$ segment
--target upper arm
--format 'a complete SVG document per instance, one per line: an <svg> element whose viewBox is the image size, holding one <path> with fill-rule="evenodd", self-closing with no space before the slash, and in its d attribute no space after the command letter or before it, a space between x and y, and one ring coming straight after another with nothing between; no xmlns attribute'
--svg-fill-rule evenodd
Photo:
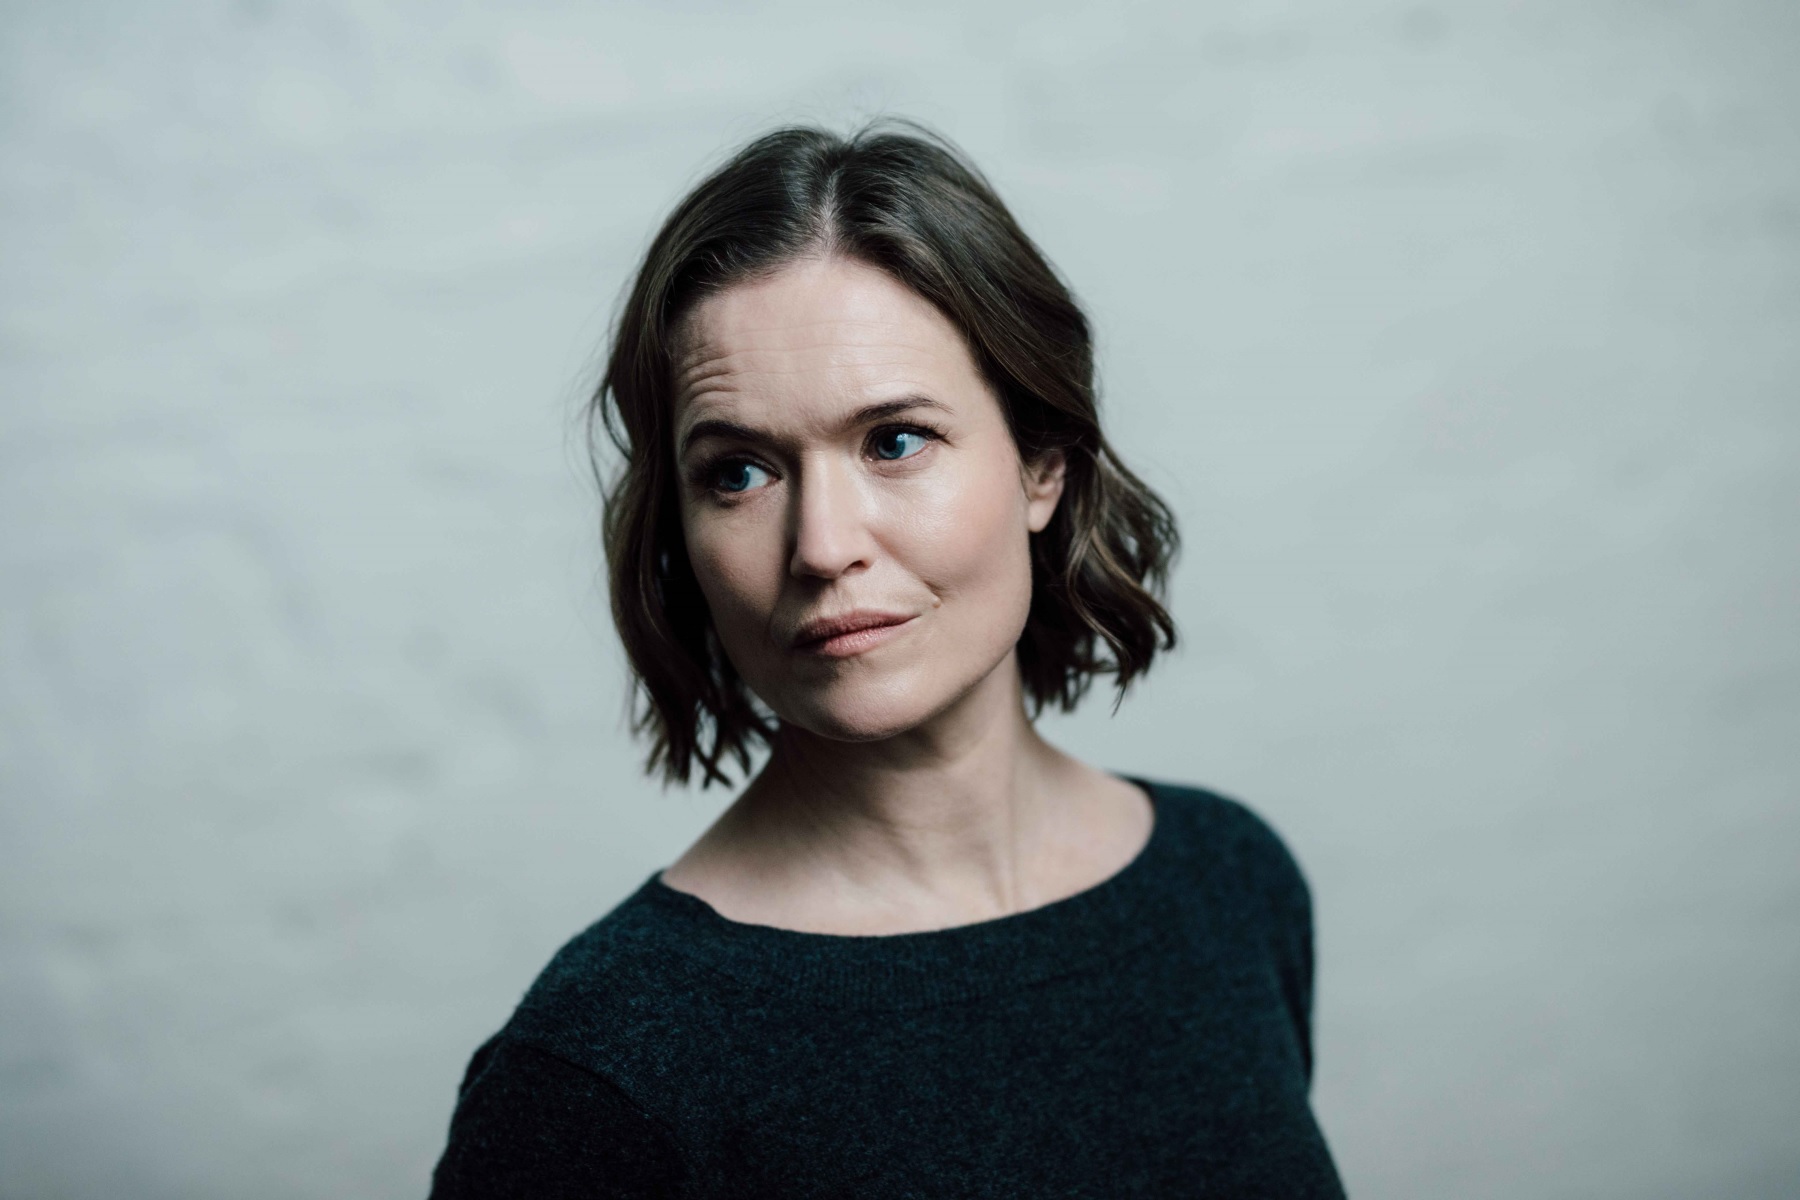
<svg viewBox="0 0 1800 1200"><path fill-rule="evenodd" d="M1280 986L1283 1003L1291 1022L1307 1079L1311 1079L1313 1060L1311 1031L1314 994L1314 917L1310 889L1298 863L1279 835L1260 816L1233 800L1239 838L1243 884L1254 908L1256 921L1266 931L1263 941Z"/></svg>
<svg viewBox="0 0 1800 1200"><path fill-rule="evenodd" d="M1277 878L1272 905L1277 922L1274 940L1285 1000L1295 1027L1307 1079L1311 1081L1313 1062L1312 1037L1315 962L1314 923L1310 891L1298 866L1283 847L1283 869Z"/></svg>
<svg viewBox="0 0 1800 1200"><path fill-rule="evenodd" d="M432 1200L472 1200L479 1197L528 1196L550 1200L566 1197L618 1198L663 1197L675 1193L681 1164L672 1136L610 1081L537 1048L501 1034L478 1050L467 1072L451 1122L448 1143L433 1176Z"/></svg>

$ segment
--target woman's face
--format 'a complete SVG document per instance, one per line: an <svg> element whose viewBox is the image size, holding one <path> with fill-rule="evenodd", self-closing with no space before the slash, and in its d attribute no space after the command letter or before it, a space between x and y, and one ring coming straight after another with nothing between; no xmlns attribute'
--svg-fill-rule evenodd
<svg viewBox="0 0 1800 1200"><path fill-rule="evenodd" d="M786 722L835 740L874 740L907 731L945 711L998 669L1017 671L1012 652L1027 619L1032 591L1028 535L1046 527L1061 493L1062 459L1054 455L1034 469L1022 464L997 398L982 378L960 333L935 307L877 268L830 257L804 260L701 301L684 321L676 382L675 440L683 525L689 557L724 649L747 684Z"/></svg>

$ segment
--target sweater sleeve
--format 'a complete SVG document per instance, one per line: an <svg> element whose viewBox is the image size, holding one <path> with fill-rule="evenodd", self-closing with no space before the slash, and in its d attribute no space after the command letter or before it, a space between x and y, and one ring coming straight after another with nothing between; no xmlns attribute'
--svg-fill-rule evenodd
<svg viewBox="0 0 1800 1200"><path fill-rule="evenodd" d="M1290 1021L1306 1079L1310 1083L1313 1071L1312 1028L1315 960L1313 907L1309 885L1297 861L1281 837L1261 817L1234 801L1227 810L1237 818L1247 894L1261 901L1253 903L1256 923L1263 929L1272 966L1278 979L1284 1006Z"/></svg>
<svg viewBox="0 0 1800 1200"><path fill-rule="evenodd" d="M1314 1060L1312 1037L1315 959L1313 913L1310 891L1296 864L1290 856L1287 861L1291 871L1285 890L1285 904L1287 915L1282 971L1284 992L1299 1042L1308 1084L1312 1080Z"/></svg>
<svg viewBox="0 0 1800 1200"><path fill-rule="evenodd" d="M507 1197L559 1200L577 1197L612 1200L673 1196L678 1189L681 1171L678 1153L671 1135L607 1079L502 1033L481 1047L473 1057L460 1090L447 1145L434 1174L431 1200L485 1200Z"/></svg>

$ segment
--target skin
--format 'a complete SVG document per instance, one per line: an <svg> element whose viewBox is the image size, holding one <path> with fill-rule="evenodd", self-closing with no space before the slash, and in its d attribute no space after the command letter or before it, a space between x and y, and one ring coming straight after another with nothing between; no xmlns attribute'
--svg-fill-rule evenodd
<svg viewBox="0 0 1800 1200"><path fill-rule="evenodd" d="M1014 647L1026 623L1031 593L1029 535L1046 527L1062 494L1062 457L1025 464L960 332L933 306L882 271L838 257L812 257L703 300L683 325L674 423L683 523L691 563L730 661L783 724L764 770L661 879L737 921L817 933L876 935L948 928L1028 910L1092 887L1124 867L1147 841L1154 814L1142 790L1067 756L1039 736L1027 717ZM812 646L794 644L810 622L858 611L884 613L891 627Z"/></svg>

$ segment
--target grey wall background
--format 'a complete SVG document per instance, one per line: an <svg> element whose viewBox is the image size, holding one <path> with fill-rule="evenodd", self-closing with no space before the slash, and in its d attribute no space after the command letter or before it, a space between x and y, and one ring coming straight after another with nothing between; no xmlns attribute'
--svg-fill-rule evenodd
<svg viewBox="0 0 1800 1200"><path fill-rule="evenodd" d="M728 147L777 120L902 111L941 125L984 164L1096 315L1116 438L1180 509L1189 545L1173 598L1188 644L1115 718L1100 703L1053 734L1102 764L1221 787L1250 801L1286 835L1313 880L1320 932L1317 1107L1353 1192L1366 1197L1770 1197L1800 1194L1800 553L1800 8L1782 0L1075 4L93 4L6 5L0 37L0 1197L399 1197L423 1194L463 1064L551 952L694 837L724 797L661 792L640 779L620 718L623 675L594 579L593 509L571 420L614 296L665 207Z"/></svg>

